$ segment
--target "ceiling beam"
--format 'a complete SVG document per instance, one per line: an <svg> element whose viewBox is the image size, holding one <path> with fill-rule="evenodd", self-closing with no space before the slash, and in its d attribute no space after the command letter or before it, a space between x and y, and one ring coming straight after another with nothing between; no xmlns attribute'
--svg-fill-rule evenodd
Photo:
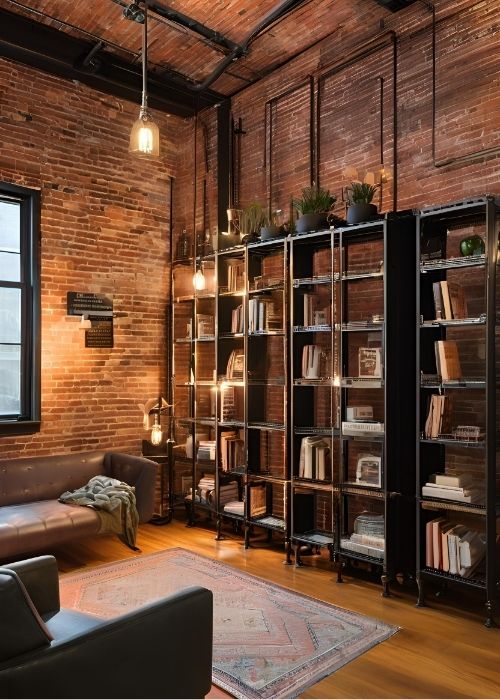
<svg viewBox="0 0 500 700"><path fill-rule="evenodd" d="M375 2L386 9L387 9L394 13L399 11L409 6L415 2L415 0L375 0Z"/></svg>
<svg viewBox="0 0 500 700"><path fill-rule="evenodd" d="M96 51L94 43L84 41L52 27L44 25L17 14L0 9L0 56L25 64L70 80L76 80L102 92L135 102L140 103L142 88L142 73L140 67L100 48ZM225 97L211 90L194 93L187 82L183 83L178 77L170 77L162 71L161 77L151 73L148 77L148 101L150 107L183 117L192 116L200 109L219 103Z"/></svg>

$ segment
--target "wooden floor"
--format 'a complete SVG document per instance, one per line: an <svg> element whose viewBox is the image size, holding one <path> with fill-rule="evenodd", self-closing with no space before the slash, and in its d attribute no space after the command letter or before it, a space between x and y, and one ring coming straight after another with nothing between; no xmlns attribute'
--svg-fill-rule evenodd
<svg viewBox="0 0 500 700"><path fill-rule="evenodd" d="M144 554L172 547L183 547L218 559L250 573L328 602L369 615L402 628L398 633L303 693L303 698L500 698L500 629L484 629L480 603L474 606L474 612L460 610L462 593L451 593L455 607L430 595L430 607L415 609L415 593L398 590L391 598L381 598L379 585L356 576L346 575L344 584L339 585L327 559L306 558L307 565L301 568L283 565L283 551L281 546L266 546L262 540L245 551L239 538L233 535L217 542L211 529L201 527L187 528L183 522L175 520L166 526L143 525L140 529L138 544ZM69 545L56 553L61 571L66 572L141 555L128 549L113 536L105 536Z"/></svg>

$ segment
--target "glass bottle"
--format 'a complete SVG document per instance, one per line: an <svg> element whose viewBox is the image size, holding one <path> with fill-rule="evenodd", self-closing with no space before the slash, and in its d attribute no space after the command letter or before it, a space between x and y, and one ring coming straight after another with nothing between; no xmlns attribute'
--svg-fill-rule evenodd
<svg viewBox="0 0 500 700"><path fill-rule="evenodd" d="M192 248L191 241L186 229L183 229L179 237L177 242L176 253L176 260L183 260L191 258L191 252Z"/></svg>

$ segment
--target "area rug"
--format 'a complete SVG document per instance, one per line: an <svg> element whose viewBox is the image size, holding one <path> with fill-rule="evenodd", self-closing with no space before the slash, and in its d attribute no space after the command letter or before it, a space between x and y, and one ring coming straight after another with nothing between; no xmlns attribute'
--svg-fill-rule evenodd
<svg viewBox="0 0 500 700"><path fill-rule="evenodd" d="M61 577L61 606L108 618L117 616L189 585L200 585L212 590L214 595L214 627L213 682L237 698L292 698L396 632L397 628L368 617L305 596L182 548L174 548L164 551L98 567Z"/></svg>

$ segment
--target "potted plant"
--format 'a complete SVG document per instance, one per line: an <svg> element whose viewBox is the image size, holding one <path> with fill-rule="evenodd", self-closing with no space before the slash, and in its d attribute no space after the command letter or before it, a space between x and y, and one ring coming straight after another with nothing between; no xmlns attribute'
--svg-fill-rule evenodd
<svg viewBox="0 0 500 700"><path fill-rule="evenodd" d="M358 224L373 219L377 217L377 206L371 202L379 185L373 185L363 182L353 181L350 186L346 188L347 204L347 224Z"/></svg>
<svg viewBox="0 0 500 700"><path fill-rule="evenodd" d="M261 204L254 202L241 211L239 223L239 227L242 242L246 243L258 241L261 228L265 225L268 218Z"/></svg>
<svg viewBox="0 0 500 700"><path fill-rule="evenodd" d="M314 185L302 189L302 197L298 199L292 199L292 205L297 210L300 215L295 225L297 233L303 233L327 228L327 220L328 214L336 201L336 197L328 191Z"/></svg>
<svg viewBox="0 0 500 700"><path fill-rule="evenodd" d="M264 215L264 222L260 230L260 237L262 241L268 240L280 236L283 232L281 223L282 215L282 210L274 210L270 216Z"/></svg>

